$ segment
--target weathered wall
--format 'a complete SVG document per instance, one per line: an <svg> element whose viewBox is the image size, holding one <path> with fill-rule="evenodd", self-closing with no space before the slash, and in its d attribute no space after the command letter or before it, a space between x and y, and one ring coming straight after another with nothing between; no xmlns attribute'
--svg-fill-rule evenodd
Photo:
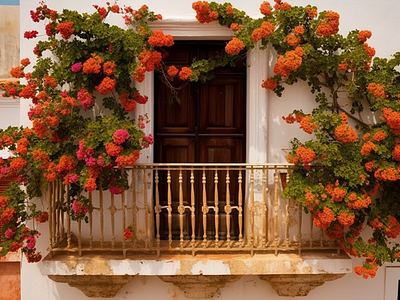
<svg viewBox="0 0 400 300"><path fill-rule="evenodd" d="M10 78L9 70L13 67L19 65L19 53L20 49L19 44L20 33L19 14L19 6L0 5L0 79L5 78Z"/></svg>

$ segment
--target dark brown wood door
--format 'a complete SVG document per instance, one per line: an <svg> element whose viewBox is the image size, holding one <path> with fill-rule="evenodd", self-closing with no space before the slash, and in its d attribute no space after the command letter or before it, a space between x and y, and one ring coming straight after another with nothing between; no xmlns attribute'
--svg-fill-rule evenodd
<svg viewBox="0 0 400 300"><path fill-rule="evenodd" d="M216 77L204 83L187 83L178 93L179 101L174 100L170 89L161 79L161 75L156 76L155 147L155 162L170 163L178 162L183 163L233 163L245 161L245 83L246 69L244 61L240 61L233 67L226 67L216 70ZM193 60L206 59L214 56L224 50L226 42L177 42L174 46L168 49L169 55L165 61L168 65L172 64L179 68L191 64ZM220 172L219 191L219 205L220 217L219 235L222 240L226 234L224 215L225 197L225 174ZM179 237L179 226L177 210L178 202L178 188L177 172L172 174L173 222L177 227L173 229L173 235ZM199 179L196 183L196 210L198 222L197 234L199 238L203 236L201 221L201 182ZM213 174L207 174L207 193L208 205L213 206L213 191L214 187ZM184 205L190 205L190 183L187 179L184 183ZM161 234L165 239L168 235L166 214L161 216ZM207 233L212 236L215 232L213 215L210 214L207 223ZM167 205L166 188L160 185L161 205ZM191 230L189 212L185 217L185 226L188 230L184 236L189 238ZM231 205L236 205L237 197L236 189L233 184L230 192L231 198ZM231 237L237 235L237 224L231 227ZM160 174L160 184L166 181L166 174ZM176 80L172 84L176 86L181 86L182 82ZM188 179L190 174L184 174L184 178ZM202 177L196 174L197 179ZM232 172L231 179L235 176Z"/></svg>

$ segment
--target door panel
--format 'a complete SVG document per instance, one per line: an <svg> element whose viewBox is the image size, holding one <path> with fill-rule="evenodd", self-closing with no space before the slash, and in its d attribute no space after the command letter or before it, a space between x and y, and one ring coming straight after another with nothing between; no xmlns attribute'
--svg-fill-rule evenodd
<svg viewBox="0 0 400 300"><path fill-rule="evenodd" d="M243 76L225 75L212 80L202 87L202 91L200 103L201 120L200 125L200 129L201 133L214 133L235 134L233 133L243 134L244 124L243 113L245 110L243 98Z"/></svg>
<svg viewBox="0 0 400 300"><path fill-rule="evenodd" d="M192 162L215 163L236 163L245 161L245 78L246 69L244 63L239 63L234 67L219 68L216 72L216 77L205 83L190 83L184 86L177 95L181 102L171 101L172 94L170 90L164 83L160 75L156 76L155 147L155 162L170 163L188 163ZM218 239L225 239L227 234L225 207L227 203L227 196L229 191L229 205L237 205L237 185L231 184L226 192L227 180L237 183L238 172L230 171L227 178L227 172L218 171L217 184L214 171L208 171L206 175L206 197L207 205L211 207L216 203L216 189L218 189ZM224 50L226 42L214 42L178 42L172 47L168 49L169 54L165 61L167 65L173 64L178 68L189 65L195 59L207 59ZM171 171L171 182L168 187L166 172L161 172L159 181L160 203L163 207L168 204L168 189L171 193L172 217L174 226L172 230L173 238L179 239L179 214L177 209L179 204L179 186L178 181L179 171ZM203 200L202 175L200 171L195 174L196 224L195 233L200 240L203 236L202 211ZM214 210L210 210L207 216L207 236L212 239L216 237L215 218ZM190 174L186 173L182 182L184 205L190 206ZM161 214L161 238L168 239L168 216L164 209ZM237 217L236 209L232 211L230 233L233 240L238 234L238 224L233 222ZM185 231L184 238L190 238L191 230L190 213L188 210L184 217ZM172 84L176 87L183 83L176 79Z"/></svg>

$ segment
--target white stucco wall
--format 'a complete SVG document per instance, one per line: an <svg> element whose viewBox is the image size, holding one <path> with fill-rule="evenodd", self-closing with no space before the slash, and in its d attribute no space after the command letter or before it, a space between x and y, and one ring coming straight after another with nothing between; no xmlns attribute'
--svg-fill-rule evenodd
<svg viewBox="0 0 400 300"><path fill-rule="evenodd" d="M291 0L290 5L305 5L310 4L318 6L319 10L333 10L341 14L341 33L345 34L352 29L369 29L374 33L368 43L376 49L377 56L386 57L395 52L400 50L400 39L396 38L396 32L400 25L398 14L400 10L400 1L394 0L385 0L381 1L371 0L355 1L341 0ZM306 89L301 84L287 89L282 99L275 97L272 93L266 92L267 103L262 104L268 113L266 117L264 127L267 131L268 155L270 161L278 161L283 157L279 149L287 147L289 138L298 132L288 131L282 124L281 115L287 115L293 108L292 103L309 103ZM365 280L354 274L350 274L336 281L329 282L311 292L303 299L308 300L365 299L384 300L385 270L383 267L373 280ZM40 299L45 300L65 300L74 299L78 300L89 299L79 291L64 284L56 284L40 273L40 264L29 264L23 259L22 268L22 300ZM122 288L114 299L118 300L127 299L161 299L184 300L184 294L175 286L163 282L156 277L135 277L131 282ZM237 282L229 285L221 290L221 294L214 297L223 300L255 299L283 300L287 298L277 296L274 290L265 282L254 276L246 276ZM192 1L186 0L148 0L144 2L121 0L117 4L139 7L143 4L147 4L151 10L162 14L164 19L189 20L194 20L194 12L191 7ZM100 2L76 0L63 1L59 0L46 0L47 5L53 9L59 10L63 8L76 9L80 11L93 11L92 4L104 5ZM21 0L21 33L35 29L43 33L43 28L30 21L29 12L38 5L38 1L26 0ZM262 1L248 0L233 0L232 4L239 9L244 10L250 15L259 16L258 8ZM32 48L36 42L23 39L21 43L21 57L29 57L33 60ZM39 250L46 254L47 235L45 225L41 225L39 229L43 233L38 246ZM21 123L26 125L27 121L24 117L28 104L24 101L21 105ZM277 125L282 125L284 130L275 130ZM306 112L308 104L303 107Z"/></svg>

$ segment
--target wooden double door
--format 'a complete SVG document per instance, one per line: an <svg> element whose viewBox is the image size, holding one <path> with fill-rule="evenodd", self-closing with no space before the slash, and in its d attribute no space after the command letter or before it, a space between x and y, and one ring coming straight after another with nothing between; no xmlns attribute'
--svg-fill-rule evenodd
<svg viewBox="0 0 400 300"><path fill-rule="evenodd" d="M214 78L204 83L198 82L186 84L177 94L179 101L174 98L169 87L163 81L159 73L155 79L156 103L155 114L155 162L162 163L239 163L245 161L245 132L246 100L245 96L246 70L245 61L241 60L233 67L226 67L216 70ZM207 59L221 53L224 49L226 42L178 42L172 47L168 49L168 56L165 60L167 65L174 65L179 68L190 65L194 60ZM224 207L226 203L225 198L225 172L219 172L218 196L219 218L218 234L220 239L226 238L226 232ZM202 238L204 233L202 223L202 211L203 191L201 179L202 174L195 174L196 224L196 238ZM177 207L179 199L177 172L171 174L172 178L172 192L173 224L172 233L174 238L179 238L179 227ZM214 206L215 186L213 179L214 175L207 172L207 205ZM237 205L237 173L229 173L232 183L230 187L230 205ZM166 174L160 174L160 197L161 205L166 205L167 200ZM190 206L191 194L189 178L191 174L184 174L184 205ZM215 236L215 219L212 212L207 215L207 237ZM168 238L167 213L163 212L161 216L161 238ZM231 215L232 219L230 233L232 239L238 235L237 212ZM185 214L185 238L190 238L191 232L190 211ZM177 87L183 84L178 79L171 83Z"/></svg>

